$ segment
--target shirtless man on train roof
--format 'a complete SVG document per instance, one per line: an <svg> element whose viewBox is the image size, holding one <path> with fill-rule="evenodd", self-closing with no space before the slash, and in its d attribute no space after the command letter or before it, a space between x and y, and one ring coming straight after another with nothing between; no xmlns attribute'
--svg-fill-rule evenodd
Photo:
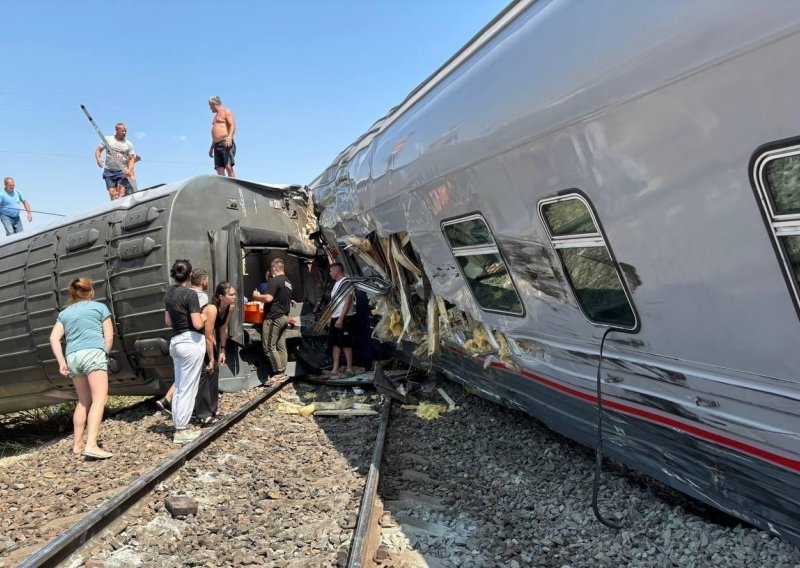
<svg viewBox="0 0 800 568"><path fill-rule="evenodd" d="M209 152L209 156L214 158L214 166L217 174L223 176L227 173L228 177L235 178L234 166L235 162L236 145L233 138L236 130L235 118L231 110L222 106L221 98L217 95L208 99L209 108L214 114L211 131L212 140Z"/></svg>

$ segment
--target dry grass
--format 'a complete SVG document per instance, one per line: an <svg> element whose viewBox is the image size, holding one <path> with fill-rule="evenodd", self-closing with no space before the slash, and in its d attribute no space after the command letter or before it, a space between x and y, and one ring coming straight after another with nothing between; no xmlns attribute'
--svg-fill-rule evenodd
<svg viewBox="0 0 800 568"><path fill-rule="evenodd" d="M54 405L7 414L0 416L0 459L29 452L39 446L61 438L72 431L72 416L76 402L65 402ZM106 417L136 405L150 398L141 396L110 396L105 411Z"/></svg>

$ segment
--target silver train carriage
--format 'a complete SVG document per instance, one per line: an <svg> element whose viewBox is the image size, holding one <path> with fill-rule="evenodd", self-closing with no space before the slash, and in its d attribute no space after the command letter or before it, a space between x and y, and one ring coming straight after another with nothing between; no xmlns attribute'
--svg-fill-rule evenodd
<svg viewBox="0 0 800 568"><path fill-rule="evenodd" d="M49 335L58 313L69 299L67 288L73 277L88 277L94 279L96 298L111 309L116 338L110 357L110 394L155 394L164 391L173 378L173 365L169 352L170 330L165 327L163 297L170 283L169 270L174 259L186 258L209 273L209 298L216 284L228 280L236 286L239 297L249 296L262 280L272 258L285 258L287 276L293 281L295 306L291 310L301 324L289 332L298 341L303 332L302 321L319 298L324 278L315 261L318 248L308 237L317 230L308 192L299 186L273 186L210 175L144 190L32 233L22 233L0 242L0 413L77 399L70 380L60 375L49 344ZM233 391L262 383L268 371L260 345L260 326L244 322L241 302L231 318L228 364L220 370L220 389Z"/></svg>
<svg viewBox="0 0 800 568"><path fill-rule="evenodd" d="M435 367L487 397L531 414L554 430L590 446L596 446L598 364L602 381L604 451L615 459L726 512L800 543L800 302L800 123L795 119L800 80L800 13L792 3L777 1L636 2L559 0L515 1L403 101L337 157L311 185L325 240L337 243L352 272L376 271L391 277L399 290L384 313L394 319L380 331L401 350L410 338L416 361Z"/></svg>

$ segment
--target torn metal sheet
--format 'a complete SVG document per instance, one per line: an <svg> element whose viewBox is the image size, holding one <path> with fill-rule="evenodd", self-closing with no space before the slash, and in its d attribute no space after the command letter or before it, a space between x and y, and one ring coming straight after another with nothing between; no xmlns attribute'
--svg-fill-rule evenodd
<svg viewBox="0 0 800 568"><path fill-rule="evenodd" d="M775 534L800 542L800 379L798 280L781 252L794 240L787 211L775 215L775 197L794 199L800 191L786 183L773 196L766 170L797 160L797 140L786 141L786 118L794 107L800 74L779 71L793 68L800 43L800 13L778 3L766 11L750 1L735 0L723 19L709 3L683 4L678 10L643 4L622 24L599 5L556 0L546 3L516 2L407 98L342 153L312 185L322 219L340 234L373 235L380 243L394 294L381 307L380 339L391 338L391 351L440 371L484 397L530 413L555 430L592 447L598 420L595 378L599 370L608 420L603 426L607 454L675 488ZM546 220L543 206L569 200L585 202L584 213ZM576 37L601 37L588 60L582 45L555 41L566 29ZM519 294L520 311L501 302L505 278ZM759 85L771 84L771 113L761 113ZM462 223L465 229L454 244L444 227ZM742 75L750 79L732 92L729 77ZM624 303L636 318L613 319ZM519 73L521 59L538 73ZM607 332L616 324L636 333ZM712 22L703 29L687 22Z"/></svg>
<svg viewBox="0 0 800 568"><path fill-rule="evenodd" d="M374 379L373 383L378 392L384 396L394 399L403 404L407 404L407 390L400 384L396 384L384 371L383 367L380 363L376 363L374 373Z"/></svg>
<svg viewBox="0 0 800 568"><path fill-rule="evenodd" d="M392 287L390 283L378 277L344 277L337 293L331 300L326 308L320 316L313 329L316 333L322 331L329 322L332 314L339 305L343 303L350 294L356 289L361 290L370 294L382 296L388 294L392 291Z"/></svg>
<svg viewBox="0 0 800 568"><path fill-rule="evenodd" d="M374 250L371 243L367 239L357 237L353 235L347 235L345 238L345 250L352 252L367 266L379 276L385 280L389 278L386 269L379 259L373 256Z"/></svg>

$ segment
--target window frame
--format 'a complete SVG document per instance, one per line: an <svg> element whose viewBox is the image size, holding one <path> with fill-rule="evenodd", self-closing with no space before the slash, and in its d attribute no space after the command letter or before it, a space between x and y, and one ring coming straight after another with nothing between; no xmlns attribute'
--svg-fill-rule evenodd
<svg viewBox="0 0 800 568"><path fill-rule="evenodd" d="M750 165L750 181L765 225L770 235L770 240L781 265L782 272L799 318L800 314L800 279L794 274L785 244L780 241L782 237L800 236L800 212L790 213L778 213L774 199L766 181L766 168L769 163L778 159L800 155L800 138L792 138L767 144L760 147L752 154Z"/></svg>
<svg viewBox="0 0 800 568"><path fill-rule="evenodd" d="M537 209L540 220L546 232L565 277L569 285L570 291L581 313L588 323L598 327L638 331L640 324L640 319L622 271L614 253L609 244L602 226L591 202L585 194L577 189L570 189L553 196L540 199L537 205ZM609 322L594 321L586 312L567 268L559 251L560 249L577 248L595 248L604 247L613 265L617 277L634 318L633 326L626 326ZM574 235L553 235L543 210L545 205L572 199L578 199L586 208L596 229L595 233L582 233Z"/></svg>
<svg viewBox="0 0 800 568"><path fill-rule="evenodd" d="M455 259L455 263L475 303L482 311L516 317L525 317L526 313L525 304L519 292L509 265L498 244L490 225L482 214L478 212L475 212L441 221L440 228L446 245ZM521 312L514 312L505 310L488 308L484 307L478 300L469 279L464 272L457 258L461 257L483 255L481 254L497 254L503 263L520 307ZM480 245L472 245L457 247L453 247L445 231L445 227L469 221L478 220L483 222L492 240L492 244Z"/></svg>

